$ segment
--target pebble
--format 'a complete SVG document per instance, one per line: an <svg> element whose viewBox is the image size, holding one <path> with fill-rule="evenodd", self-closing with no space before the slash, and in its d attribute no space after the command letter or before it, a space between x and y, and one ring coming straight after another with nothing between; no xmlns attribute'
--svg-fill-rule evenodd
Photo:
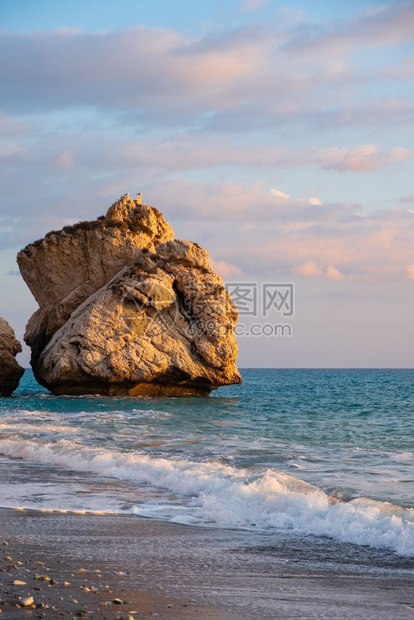
<svg viewBox="0 0 414 620"><path fill-rule="evenodd" d="M11 562L13 561L11 556L7 556L4 558L6 562Z"/></svg>
<svg viewBox="0 0 414 620"><path fill-rule="evenodd" d="M118 598L117 598L112 601L113 603L118 605L122 604L122 600Z"/></svg>
<svg viewBox="0 0 414 620"><path fill-rule="evenodd" d="M64 587L66 587L70 586L70 582L66 581L64 581L63 584Z"/></svg>
<svg viewBox="0 0 414 620"><path fill-rule="evenodd" d="M34 601L34 600L32 596L28 596L30 597L23 598L21 602L21 604L25 607L27 607L33 605Z"/></svg>
<svg viewBox="0 0 414 620"><path fill-rule="evenodd" d="M24 581L18 580L14 580L13 583L13 585L26 585L26 582Z"/></svg>

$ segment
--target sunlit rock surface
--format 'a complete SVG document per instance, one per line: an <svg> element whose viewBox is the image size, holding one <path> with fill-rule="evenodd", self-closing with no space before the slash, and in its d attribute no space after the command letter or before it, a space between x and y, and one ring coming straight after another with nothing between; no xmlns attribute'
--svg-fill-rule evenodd
<svg viewBox="0 0 414 620"><path fill-rule="evenodd" d="M48 234L44 239L29 246L19 253L18 261L22 274L41 307L29 321L24 339L32 348L32 366L38 381L56 394L157 395L170 394L206 394L219 386L242 381L235 364L237 353L235 334L237 311L224 287L222 279L212 270L207 252L194 243L176 240L172 229L156 209L125 196L110 208L105 218L81 224Z"/></svg>
<svg viewBox="0 0 414 620"><path fill-rule="evenodd" d="M16 362L15 356L22 351L21 343L16 339L14 331L4 319L0 317L0 396L11 396L18 386L21 378L24 373L24 369Z"/></svg>

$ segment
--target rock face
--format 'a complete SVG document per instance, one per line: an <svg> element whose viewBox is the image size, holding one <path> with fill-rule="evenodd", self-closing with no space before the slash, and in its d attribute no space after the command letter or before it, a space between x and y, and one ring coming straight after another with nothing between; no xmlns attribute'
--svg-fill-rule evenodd
<svg viewBox="0 0 414 620"><path fill-rule="evenodd" d="M4 319L0 318L0 396L11 396L18 386L21 378L24 373L24 369L16 362L15 356L22 351L21 343L16 339L14 331Z"/></svg>
<svg viewBox="0 0 414 620"><path fill-rule="evenodd" d="M25 340L32 348L32 364L37 380L56 394L155 395L172 394L206 394L221 385L242 382L235 364L237 349L235 337L236 309L224 287L221 278L212 270L207 253L195 243L175 240L173 230L156 209L125 196L110 208L106 217L50 233L42 240L26 247L17 257L23 277L41 306L28 323Z"/></svg>
<svg viewBox="0 0 414 620"><path fill-rule="evenodd" d="M82 222L73 226L69 226L60 231L52 231L44 239L29 245L18 254L17 260L22 276L39 304L40 308L31 318L26 329L25 340L32 348L35 359L51 337L68 319L73 311L85 300L104 285L122 268L133 263L143 248L153 249L157 244L165 242L174 238L174 231L155 208L135 203L127 194L110 208L106 216L90 222Z"/></svg>

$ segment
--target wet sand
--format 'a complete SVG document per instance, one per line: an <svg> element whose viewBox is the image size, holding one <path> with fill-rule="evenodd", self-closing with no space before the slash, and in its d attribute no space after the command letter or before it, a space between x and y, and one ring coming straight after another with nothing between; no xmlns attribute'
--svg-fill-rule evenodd
<svg viewBox="0 0 414 620"><path fill-rule="evenodd" d="M193 527L127 516L61 514L1 509L0 514L0 604L1 618L76 618L141 620L156 619L256 620L304 618L401 619L414 618L414 561L375 550L315 538L275 535L264 536L249 532ZM27 597L29 605L25 608L22 603Z"/></svg>

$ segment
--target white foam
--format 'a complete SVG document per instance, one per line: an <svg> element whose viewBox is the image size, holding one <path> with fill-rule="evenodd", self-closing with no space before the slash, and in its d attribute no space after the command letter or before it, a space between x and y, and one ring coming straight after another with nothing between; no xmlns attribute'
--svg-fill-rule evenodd
<svg viewBox="0 0 414 620"><path fill-rule="evenodd" d="M288 529L310 535L326 536L340 541L380 548L389 549L403 556L414 556L414 511L398 507L388 503L359 499L346 503L334 501L321 490L301 480L282 472L270 469L259 473L233 467L216 462L198 462L175 458L156 458L137 452L125 453L88 447L66 439L50 443L45 443L26 440L0 439L0 453L13 457L66 467L72 470L92 473L138 484L146 484L178 494L186 505L187 512L172 510L170 517L183 523L195 522L226 527L270 529L275 528ZM144 515L145 509L138 506L131 511Z"/></svg>

